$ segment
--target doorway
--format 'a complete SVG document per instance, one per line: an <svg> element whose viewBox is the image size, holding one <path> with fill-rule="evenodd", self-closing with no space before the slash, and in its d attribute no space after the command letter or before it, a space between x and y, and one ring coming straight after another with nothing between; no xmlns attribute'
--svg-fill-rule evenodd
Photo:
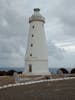
<svg viewBox="0 0 75 100"><path fill-rule="evenodd" d="M32 64L29 64L29 72L32 72Z"/></svg>

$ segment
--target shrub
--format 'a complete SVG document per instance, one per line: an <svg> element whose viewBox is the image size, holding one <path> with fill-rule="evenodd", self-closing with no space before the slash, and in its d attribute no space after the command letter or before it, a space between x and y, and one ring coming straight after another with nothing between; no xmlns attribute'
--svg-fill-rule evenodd
<svg viewBox="0 0 75 100"><path fill-rule="evenodd" d="M13 76L14 72L17 72L13 70L9 70L6 74L6 75Z"/></svg>

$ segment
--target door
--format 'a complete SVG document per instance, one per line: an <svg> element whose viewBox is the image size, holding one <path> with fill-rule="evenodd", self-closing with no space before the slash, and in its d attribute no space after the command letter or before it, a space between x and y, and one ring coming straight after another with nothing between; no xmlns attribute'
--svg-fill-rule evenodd
<svg viewBox="0 0 75 100"><path fill-rule="evenodd" d="M29 64L29 72L32 72L32 64Z"/></svg>

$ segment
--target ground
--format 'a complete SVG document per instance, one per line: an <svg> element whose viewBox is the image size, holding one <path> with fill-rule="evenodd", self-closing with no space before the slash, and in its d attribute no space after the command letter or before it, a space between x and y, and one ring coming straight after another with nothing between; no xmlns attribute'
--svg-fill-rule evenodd
<svg viewBox="0 0 75 100"><path fill-rule="evenodd" d="M67 80L52 82L46 82L34 84L30 85L22 86L13 87L0 90L0 100L75 100L75 79L70 79L72 80Z"/></svg>
<svg viewBox="0 0 75 100"><path fill-rule="evenodd" d="M0 86L1 86L14 83L15 82L13 77L11 76L0 76Z"/></svg>

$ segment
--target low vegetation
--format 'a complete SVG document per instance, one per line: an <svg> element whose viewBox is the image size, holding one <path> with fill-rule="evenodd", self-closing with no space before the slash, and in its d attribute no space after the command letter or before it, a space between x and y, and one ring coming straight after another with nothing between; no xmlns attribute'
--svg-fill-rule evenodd
<svg viewBox="0 0 75 100"><path fill-rule="evenodd" d="M8 71L0 71L0 76L13 76L14 72L19 73L17 74L22 74L22 72L18 72L14 70L10 70Z"/></svg>

